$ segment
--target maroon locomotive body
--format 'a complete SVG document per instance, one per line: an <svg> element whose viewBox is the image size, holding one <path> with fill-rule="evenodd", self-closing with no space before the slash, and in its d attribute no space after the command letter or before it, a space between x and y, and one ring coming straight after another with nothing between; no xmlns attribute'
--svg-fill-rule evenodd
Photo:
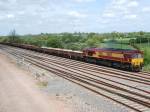
<svg viewBox="0 0 150 112"><path fill-rule="evenodd" d="M87 48L89 49L84 49L83 52L83 56L85 60L90 62L102 64L106 65L111 66L122 68L127 68L132 70L139 71L142 69L143 65L143 52L139 50L123 49L106 48Z"/></svg>

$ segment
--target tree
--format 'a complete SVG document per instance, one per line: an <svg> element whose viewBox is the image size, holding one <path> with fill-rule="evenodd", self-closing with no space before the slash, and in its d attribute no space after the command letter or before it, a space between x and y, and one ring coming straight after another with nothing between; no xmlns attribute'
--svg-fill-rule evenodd
<svg viewBox="0 0 150 112"><path fill-rule="evenodd" d="M96 47L100 46L100 45L103 40L104 39L100 36L95 34L96 35L92 35L94 36L88 38L85 42L89 47Z"/></svg>
<svg viewBox="0 0 150 112"><path fill-rule="evenodd" d="M47 46L49 47L58 48L62 48L62 43L59 37L49 37L47 41Z"/></svg>
<svg viewBox="0 0 150 112"><path fill-rule="evenodd" d="M17 43L21 41L19 37L16 33L16 30L15 29L11 31L8 37L8 41L10 42Z"/></svg>

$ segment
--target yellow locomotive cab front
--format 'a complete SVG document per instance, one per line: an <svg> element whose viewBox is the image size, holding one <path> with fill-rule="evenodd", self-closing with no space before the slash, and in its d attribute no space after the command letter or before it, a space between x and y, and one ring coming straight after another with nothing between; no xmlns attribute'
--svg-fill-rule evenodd
<svg viewBox="0 0 150 112"><path fill-rule="evenodd" d="M132 56L132 58L131 62L132 66L135 71L140 71L142 69L144 61L142 54L136 54Z"/></svg>
<svg viewBox="0 0 150 112"><path fill-rule="evenodd" d="M135 66L139 66L143 65L144 60L142 59L144 58L134 58L136 59L132 59L132 65Z"/></svg>

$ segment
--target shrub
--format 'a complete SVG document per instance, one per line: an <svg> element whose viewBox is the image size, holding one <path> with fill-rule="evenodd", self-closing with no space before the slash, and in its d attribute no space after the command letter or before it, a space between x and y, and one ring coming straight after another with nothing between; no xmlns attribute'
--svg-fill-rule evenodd
<svg viewBox="0 0 150 112"><path fill-rule="evenodd" d="M145 65L146 65L150 64L150 49L148 48L144 48L144 59Z"/></svg>

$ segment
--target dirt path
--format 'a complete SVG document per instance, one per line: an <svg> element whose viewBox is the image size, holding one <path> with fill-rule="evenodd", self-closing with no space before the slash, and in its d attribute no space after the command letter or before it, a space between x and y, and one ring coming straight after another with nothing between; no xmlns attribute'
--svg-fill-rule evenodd
<svg viewBox="0 0 150 112"><path fill-rule="evenodd" d="M69 109L63 108L65 107L63 102L58 102L60 101L55 100L55 98L51 98L46 95L40 91L37 87L35 83L35 80L29 75L26 74L29 73L25 71L20 69L15 65L4 55L0 52L0 112L71 112L71 110Z"/></svg>

